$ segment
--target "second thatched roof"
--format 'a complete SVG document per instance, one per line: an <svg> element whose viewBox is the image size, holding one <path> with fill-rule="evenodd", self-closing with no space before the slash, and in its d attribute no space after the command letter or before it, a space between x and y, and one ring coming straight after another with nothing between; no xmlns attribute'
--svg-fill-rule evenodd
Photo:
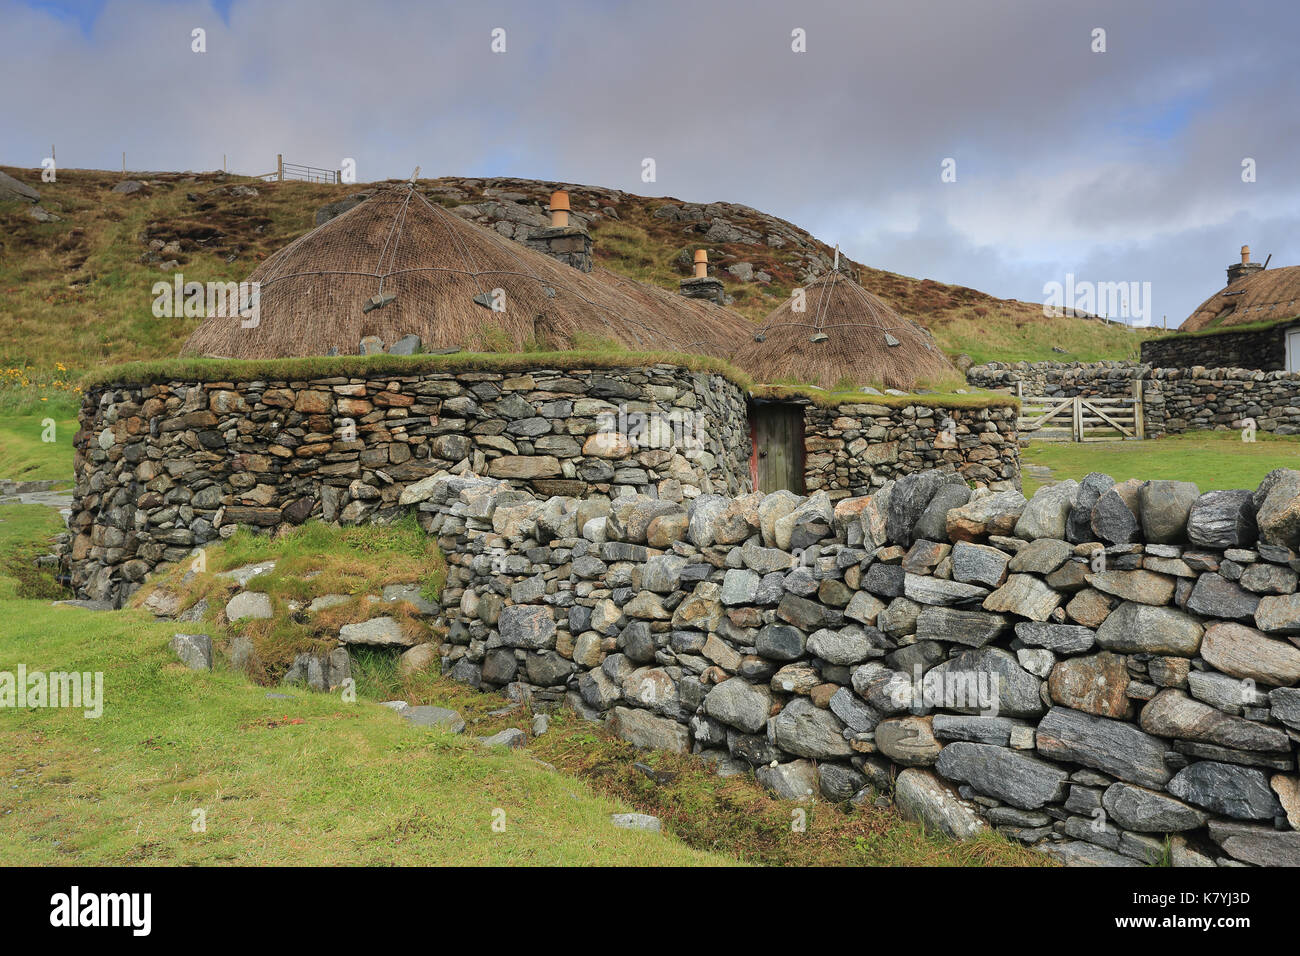
<svg viewBox="0 0 1300 956"><path fill-rule="evenodd" d="M1233 326L1260 323L1281 323L1300 319L1300 266L1290 266L1256 272L1229 284L1196 308L1180 327L1180 331L1193 332L1211 328L1229 328Z"/></svg>
<svg viewBox="0 0 1300 956"><path fill-rule="evenodd" d="M234 317L209 316L185 342L181 355L263 358L357 353L361 338L374 335L388 345L409 334L419 335L424 349L490 347L497 351L519 351L535 347L560 350L604 340L632 349L674 351L729 357L738 341L752 335L753 324L734 311L707 301L690 299L597 269L588 275L433 204L410 186L385 186L365 201L285 246L260 265L246 281L259 283L259 315L255 327Z"/></svg>
<svg viewBox="0 0 1300 956"><path fill-rule="evenodd" d="M903 317L841 270L836 269L806 285L802 303L794 296L772 311L736 354L735 361L761 383L793 382L811 384L830 389L845 385L871 385L907 390L955 371L925 328Z"/></svg>

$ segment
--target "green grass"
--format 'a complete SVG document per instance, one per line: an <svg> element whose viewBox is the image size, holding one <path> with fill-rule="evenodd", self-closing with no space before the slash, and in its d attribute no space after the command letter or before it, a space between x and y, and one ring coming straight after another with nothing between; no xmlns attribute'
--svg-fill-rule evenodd
<svg viewBox="0 0 1300 956"><path fill-rule="evenodd" d="M1102 472L1120 481L1135 478L1147 480L1177 480L1194 482L1202 492L1227 489L1254 489L1269 471L1279 467L1300 468L1300 437L1258 433L1254 443L1243 442L1238 431L1202 431L1143 441L1093 443L1033 442L1021 452L1022 464L1046 466L1052 470L1051 480L1080 479L1090 472ZM1024 492L1027 497L1045 480L1023 475Z"/></svg>
<svg viewBox="0 0 1300 956"><path fill-rule="evenodd" d="M1037 314L1018 314L1010 318L976 314L979 309L969 309L931 327L936 339L948 355L966 353L977 364L992 362L1089 362L1105 360L1139 360L1141 342L1158 334L1156 330L1135 330L1122 325L1072 318L1050 318Z"/></svg>
<svg viewBox="0 0 1300 956"><path fill-rule="evenodd" d="M10 865L641 865L1050 865L1044 857L991 834L957 845L874 805L855 809L819 803L803 806L807 826L797 827L796 805L776 800L748 777L719 779L690 756L643 752L567 712L556 712L548 734L531 739L528 751L487 750L472 739L509 727L530 728L532 712L429 672L402 675L391 652L361 650L353 655L359 702L293 688L290 699L274 699L219 657L213 672L194 673L178 664L166 644L180 627L209 632L219 647L227 627L214 614L202 624L160 623L140 609L97 613L12 598L11 578L0 577L0 661L32 670L103 672L104 715L88 721L80 710L0 709L0 853ZM213 572L252 561L277 559L276 571L248 582L281 601L305 596L303 574L317 569L316 593L353 586L362 593L428 559L412 525L339 529L309 524L280 539L241 533L207 552L207 570L180 581L181 567L162 579L182 595L182 607L214 591ZM375 703L389 698L454 707L469 724L462 738L413 728ZM18 547L50 527L51 510L36 505L0 509L0 576ZM615 829L608 814L633 810L656 814L666 825L663 837ZM640 759L674 776L668 783L653 783L632 765ZM427 566L429 589L440 587L441 566ZM195 810L206 815L206 831L194 832ZM505 830L492 829L504 811Z"/></svg>
<svg viewBox="0 0 1300 956"><path fill-rule="evenodd" d="M395 714L366 701L344 704L338 696L294 691L290 700L268 699L264 689L229 671L194 673L175 662L166 644L177 626L157 623L141 611L97 613L35 601L2 601L0 613L0 658L31 670L103 672L104 714L96 720L70 709L0 709L0 819L0 854L8 865L628 865L667 866L730 863L729 857L692 850L676 839L614 828L608 814L629 808L539 764L524 753L486 749L471 739L410 727ZM206 812L206 832L193 832L194 810Z"/></svg>
<svg viewBox="0 0 1300 956"><path fill-rule="evenodd" d="M0 479L25 481L40 480L73 480L73 449L72 440L78 426L74 410L70 415L65 403L60 403L43 414L39 411L22 414L0 414Z"/></svg>
<svg viewBox="0 0 1300 956"><path fill-rule="evenodd" d="M52 570L34 566L36 558L53 550L51 538L64 530L63 521L56 510L41 504L0 504L0 599L21 597L36 598L55 598L68 596L55 581Z"/></svg>
<svg viewBox="0 0 1300 956"><path fill-rule="evenodd" d="M201 625L221 648L227 638L240 634L252 640L256 653L252 674L270 684L282 677L298 652L333 648L340 627L379 616L394 617L415 640L428 640L435 636L408 602L379 602L384 585L416 583L428 599L441 593L447 567L434 539L423 533L412 516L391 524L336 528L314 520L274 537L242 528L228 540L205 547L199 567L192 560L156 572L130 602L140 608L156 589L177 595L184 610L205 597L209 604ZM276 567L247 581L245 589L266 593L275 612L273 618L228 625L222 609L239 588L233 580L219 577L219 572L273 560ZM343 595L348 601L313 613L302 610L314 597L326 594Z"/></svg>

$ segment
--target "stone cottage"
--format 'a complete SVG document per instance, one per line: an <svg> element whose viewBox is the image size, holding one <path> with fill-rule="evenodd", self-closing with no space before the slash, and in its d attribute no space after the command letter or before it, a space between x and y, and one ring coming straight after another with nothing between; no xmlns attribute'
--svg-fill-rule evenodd
<svg viewBox="0 0 1300 956"><path fill-rule="evenodd" d="M1141 351L1142 362L1167 369L1200 366L1208 368L1240 368L1267 371L1300 372L1300 265L1267 270L1264 264L1251 261L1250 246L1242 246L1240 262L1227 267L1228 284L1200 305L1181 325L1179 332L1142 342Z"/></svg>

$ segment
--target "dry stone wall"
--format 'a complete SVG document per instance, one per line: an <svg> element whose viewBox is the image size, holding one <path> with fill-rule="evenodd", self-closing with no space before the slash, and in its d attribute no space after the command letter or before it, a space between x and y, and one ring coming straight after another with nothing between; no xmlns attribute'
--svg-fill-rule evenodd
<svg viewBox="0 0 1300 956"><path fill-rule="evenodd" d="M1170 335L1143 341L1141 345L1142 361L1152 366L1170 368L1210 367L1233 368L1248 368L1269 371L1285 370L1285 343L1286 326L1278 325L1262 329L1211 334Z"/></svg>
<svg viewBox="0 0 1300 956"><path fill-rule="evenodd" d="M1024 395L1060 397L1107 398L1125 398L1133 396L1133 379L1142 378L1149 368L1135 363L1106 361L1093 363L1020 362L1014 363L990 363L970 368L965 375L969 384L982 388L1015 392L1018 384L1022 386Z"/></svg>
<svg viewBox="0 0 1300 956"><path fill-rule="evenodd" d="M1255 430L1283 435L1300 434L1300 374L1251 368L1162 367L1106 362L1100 363L993 363L969 369L967 382L978 387L1014 392L1017 384L1022 382L1025 394L1091 398L1131 398L1135 379L1141 381L1145 432L1148 438L1197 430L1242 430L1253 421Z"/></svg>
<svg viewBox="0 0 1300 956"><path fill-rule="evenodd" d="M301 381L177 381L145 385L118 384L94 388L85 396L75 446L77 483L70 522L71 542L61 560L80 596L120 604L157 565L186 559L192 550L246 525L272 530L313 518L346 524L390 520L424 498L434 475L472 471L484 473L540 495L612 497L644 492L666 501L682 501L704 493L739 493L749 490L749 442L744 391L720 375L663 365L651 367L565 370L426 372L416 375L337 376Z"/></svg>
<svg viewBox="0 0 1300 956"><path fill-rule="evenodd" d="M541 498L493 479L469 475L440 477L418 513L447 556L445 671L466 682L540 703L563 701L638 745L697 754L723 774L751 773L784 798L863 801L889 790L901 811L957 838L991 828L1069 862L1136 865L1169 857L1175 865L1300 864L1300 781L1295 768L1300 729L1300 471L1275 471L1256 490L1200 492L1193 485L1168 481L1116 483L1098 474L1040 489L1029 503L1016 491L974 491L953 475L930 470L889 482L870 495L832 501L829 494L701 495L686 503L631 496L611 501Z"/></svg>
<svg viewBox="0 0 1300 956"><path fill-rule="evenodd" d="M1151 370L1144 385L1148 434L1157 435L1209 429L1243 430L1253 421L1255 430L1283 435L1300 434L1300 374L1274 371L1268 372L1245 368L1159 368Z"/></svg>
<svg viewBox="0 0 1300 956"><path fill-rule="evenodd" d="M926 406L921 399L916 404L897 407L869 404L845 404L831 409L809 404L805 409L805 488L810 492L827 491L833 500L867 493L902 475L932 469L956 472L971 485L1001 490L1020 488L1020 472L1016 407L1004 406L978 408Z"/></svg>

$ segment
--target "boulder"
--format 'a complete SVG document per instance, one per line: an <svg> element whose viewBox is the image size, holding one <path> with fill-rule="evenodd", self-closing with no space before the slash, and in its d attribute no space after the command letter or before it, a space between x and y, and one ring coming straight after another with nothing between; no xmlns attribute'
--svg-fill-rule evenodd
<svg viewBox="0 0 1300 956"><path fill-rule="evenodd" d="M1013 532L1027 503L1023 495L1016 491L1004 491L986 495L976 499L961 507L948 512L946 520L947 537L952 541L974 541L989 535L1008 535Z"/></svg>
<svg viewBox="0 0 1300 956"><path fill-rule="evenodd" d="M4 172L0 171L0 202L11 201L19 201L34 204L39 202L41 196L37 190Z"/></svg>
<svg viewBox="0 0 1300 956"><path fill-rule="evenodd" d="M1135 540L1138 534L1139 523L1130 505L1118 491L1111 489L1101 495L1093 509L1090 523L1093 537L1109 545L1127 544Z"/></svg>
<svg viewBox="0 0 1300 956"><path fill-rule="evenodd" d="M1149 733L1164 737L1203 742L1241 750L1275 752L1290 752L1290 742L1286 733L1281 730L1228 714L1188 696L1181 690L1171 688L1163 690L1144 706L1140 719L1140 727Z"/></svg>
<svg viewBox="0 0 1300 956"><path fill-rule="evenodd" d="M953 789L932 772L912 766L902 771L896 780L894 796L896 808L904 818L920 824L928 831L941 833L953 840L971 839L987 829L987 825L972 805L961 799Z"/></svg>
<svg viewBox="0 0 1300 956"><path fill-rule="evenodd" d="M883 719L875 729L875 742L879 752L897 764L912 767L934 765L943 746L935 739L931 725L932 718L912 715Z"/></svg>
<svg viewBox="0 0 1300 956"><path fill-rule="evenodd" d="M967 541L958 541L953 547L951 554L953 579L959 582L997 588L1005 581L1010 555L990 546L974 544Z"/></svg>
<svg viewBox="0 0 1300 956"><path fill-rule="evenodd" d="M273 615L273 609L269 596L261 592L242 591L233 596L224 608L227 619L231 623L245 619L270 619Z"/></svg>
<svg viewBox="0 0 1300 956"><path fill-rule="evenodd" d="M1096 642L1105 649L1123 653L1140 653L1163 654L1190 657L1195 656L1200 647L1203 628L1193 617L1174 609L1126 601L1108 615L1096 632Z"/></svg>
<svg viewBox="0 0 1300 956"><path fill-rule="evenodd" d="M1208 836L1230 857L1241 862L1263 867L1300 867L1300 832L1277 832L1270 827L1211 820L1208 825Z"/></svg>
<svg viewBox="0 0 1300 956"><path fill-rule="evenodd" d="M1170 778L1170 772L1164 763L1165 743L1128 723L1097 716L1058 706L1051 709L1038 725L1036 736L1036 750L1049 759L1077 763L1132 783L1151 788L1161 788Z"/></svg>
<svg viewBox="0 0 1300 956"><path fill-rule="evenodd" d="M1009 619L1003 615L981 611L967 611L935 606L925 606L917 617L915 632L918 640L950 641L974 647L982 647L1006 631L1010 624Z"/></svg>
<svg viewBox="0 0 1300 956"><path fill-rule="evenodd" d="M685 726L673 719L657 716L644 709L615 706L612 711L611 728L616 735L639 747L665 750L678 753L688 753L690 749L690 732Z"/></svg>
<svg viewBox="0 0 1300 956"><path fill-rule="evenodd" d="M209 634L186 634L178 633L173 635L170 644L171 648L184 665L193 670L212 670L212 644Z"/></svg>
<svg viewBox="0 0 1300 956"><path fill-rule="evenodd" d="M1000 746L959 741L943 746L934 767L943 778L968 783L976 790L1024 810L1035 810L1048 803L1063 799L1069 774L1065 770L1045 761Z"/></svg>
<svg viewBox="0 0 1300 956"><path fill-rule="evenodd" d="M771 694L767 687L749 683L740 677L733 677L714 686L705 697L704 710L710 716L728 725L749 733L758 733L766 727L771 705Z"/></svg>
<svg viewBox="0 0 1300 956"><path fill-rule="evenodd" d="M1093 511L1100 497L1115 485L1114 479L1102 473L1091 472L1080 483L1077 496L1068 518L1066 538L1070 543L1077 544L1095 540L1091 524Z"/></svg>
<svg viewBox="0 0 1300 956"><path fill-rule="evenodd" d="M1015 527L1015 536L1027 540L1042 538L1066 539L1067 523L1078 496L1079 484L1071 478L1052 485L1040 487L1026 505Z"/></svg>
<svg viewBox="0 0 1300 956"><path fill-rule="evenodd" d="M1300 593L1275 596L1265 596L1260 599L1254 615L1256 626L1266 633L1289 635L1300 635Z"/></svg>
<svg viewBox="0 0 1300 956"><path fill-rule="evenodd" d="M795 697L781 712L771 719L771 735L774 743L784 751L799 756L817 759L830 759L849 757L853 751L842 735L843 726L835 715L828 710L822 710L805 697Z"/></svg>
<svg viewBox="0 0 1300 956"><path fill-rule="evenodd" d="M1194 763L1178 772L1168 783L1167 789L1170 794L1194 805L1218 814L1244 820L1271 820L1284 812L1268 782L1268 777L1262 770L1207 760Z"/></svg>
<svg viewBox="0 0 1300 956"><path fill-rule="evenodd" d="M1287 686L1300 683L1300 650L1290 643L1267 637L1258 630L1235 623L1224 622L1213 624L1206 629L1201 646L1201 655L1208 664L1225 674L1272 686Z"/></svg>
<svg viewBox="0 0 1300 956"><path fill-rule="evenodd" d="M880 631L873 627L860 627L852 625L836 630L823 628L816 631L808 638L807 652L830 664L839 665L853 665L868 659L881 656L892 646Z"/></svg>
<svg viewBox="0 0 1300 956"><path fill-rule="evenodd" d="M810 760L801 759L772 766L759 766L755 772L755 778L760 784L773 792L779 799L790 800L805 800L813 797L818 789L817 765Z"/></svg>
<svg viewBox="0 0 1300 956"><path fill-rule="evenodd" d="M1012 613L1036 621L1045 621L1061 602L1063 597L1037 577L1027 574L1011 574L1004 585L990 594L983 602L983 608L988 611Z"/></svg>
<svg viewBox="0 0 1300 956"><path fill-rule="evenodd" d="M1110 570L1084 575L1088 584L1099 591L1110 594L1123 600L1151 605L1166 605L1172 602L1175 588L1175 580L1166 575L1144 570Z"/></svg>
<svg viewBox="0 0 1300 956"><path fill-rule="evenodd" d="M1300 550L1300 471L1288 470L1277 470L1266 477L1254 499L1258 506L1257 521L1261 542ZM1259 492L1267 488L1266 494L1261 498Z"/></svg>
<svg viewBox="0 0 1300 956"><path fill-rule="evenodd" d="M1056 664L1049 675L1048 686L1052 700L1057 704L1094 715L1119 719L1128 719L1131 707L1127 692L1130 678L1124 657L1105 651L1090 656L1070 658Z"/></svg>
<svg viewBox="0 0 1300 956"><path fill-rule="evenodd" d="M498 621L498 629L504 646L534 649L553 647L555 643L556 627L553 615L550 609L544 606L530 605L511 605L502 609Z"/></svg>
<svg viewBox="0 0 1300 956"><path fill-rule="evenodd" d="M1212 572L1207 572L1199 575L1185 605L1187 610L1200 615L1248 620L1253 619L1261 597L1244 589L1238 584Z"/></svg>
<svg viewBox="0 0 1300 956"><path fill-rule="evenodd" d="M456 711L434 706L422 705L407 707L398 711L401 717L413 725L431 729L445 729L454 734L462 734L465 729L465 722Z"/></svg>
<svg viewBox="0 0 1300 956"><path fill-rule="evenodd" d="M1040 647L1065 655L1085 654L1094 644L1096 639L1094 630L1078 625L1064 625L1042 622L1025 621L1015 624L1015 636L1024 643L1034 647Z"/></svg>
<svg viewBox="0 0 1300 956"><path fill-rule="evenodd" d="M1222 490L1203 493L1190 508L1187 524L1187 535L1190 543L1198 547L1220 550L1253 546L1257 538L1256 511L1251 491L1243 490Z"/></svg>
<svg viewBox="0 0 1300 956"><path fill-rule="evenodd" d="M1142 527L1145 541L1149 543L1180 543L1187 541L1187 526L1191 509L1200 496L1199 488L1191 482L1159 480L1146 482L1142 487L1139 494Z"/></svg>
<svg viewBox="0 0 1300 956"><path fill-rule="evenodd" d="M890 541L908 548L914 539L913 530L940 487L952 479L951 475L935 470L927 470L906 475L895 482L891 493L886 520L886 531Z"/></svg>
<svg viewBox="0 0 1300 956"><path fill-rule="evenodd" d="M984 647L963 652L931 669L923 678L924 705L965 713L979 713L1015 717L1036 717L1044 711L1040 680L1022 668L1012 653L1000 648Z"/></svg>
<svg viewBox="0 0 1300 956"><path fill-rule="evenodd" d="M406 634L398 621L388 616L380 616L363 622L343 625L339 633L339 639L342 643L384 647L409 647L415 644L416 640Z"/></svg>
<svg viewBox="0 0 1300 956"><path fill-rule="evenodd" d="M1196 829L1205 824L1206 814L1162 793L1123 782L1118 782L1108 787L1102 798L1104 808L1114 822L1123 829L1144 832L1168 833Z"/></svg>

